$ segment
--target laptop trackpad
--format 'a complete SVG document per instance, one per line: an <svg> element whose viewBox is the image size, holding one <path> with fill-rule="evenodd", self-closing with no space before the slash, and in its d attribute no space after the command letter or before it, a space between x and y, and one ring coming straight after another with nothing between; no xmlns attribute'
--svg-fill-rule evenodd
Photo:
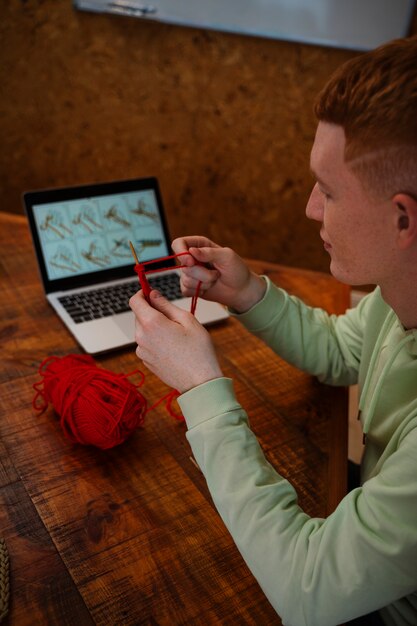
<svg viewBox="0 0 417 626"><path fill-rule="evenodd" d="M87 353L95 354L131 344L134 344L134 317L132 312L127 312L116 316L103 318L78 325L72 325L71 329L78 341Z"/></svg>
<svg viewBox="0 0 417 626"><path fill-rule="evenodd" d="M127 313L112 317L109 321L113 323L121 332L126 338L130 342L134 342L135 325L134 316L132 312L127 312Z"/></svg>

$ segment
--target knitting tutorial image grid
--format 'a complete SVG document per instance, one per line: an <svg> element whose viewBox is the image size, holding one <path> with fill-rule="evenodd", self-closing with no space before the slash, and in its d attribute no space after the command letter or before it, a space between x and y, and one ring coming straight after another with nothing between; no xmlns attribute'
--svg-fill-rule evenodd
<svg viewBox="0 0 417 626"><path fill-rule="evenodd" d="M121 195L111 195L36 205L34 213L49 280L52 280L126 265L134 262L128 241L133 241L140 262L169 254L164 238L155 196L152 190L125 193Z"/></svg>

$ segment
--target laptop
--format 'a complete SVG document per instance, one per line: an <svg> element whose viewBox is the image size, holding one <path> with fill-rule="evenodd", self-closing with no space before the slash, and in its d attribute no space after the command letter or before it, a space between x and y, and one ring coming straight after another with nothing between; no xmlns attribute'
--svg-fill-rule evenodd
<svg viewBox="0 0 417 626"><path fill-rule="evenodd" d="M140 289L129 241L133 244L140 262L150 261L172 254L166 216L157 179L152 177L63 188L32 191L24 193L23 198L46 298L85 352L96 354L124 347L134 343L134 316L128 305L129 298ZM182 297L179 286L180 270L166 270L147 276L151 287L157 288L177 306L190 311L191 298ZM204 326L228 318L228 311L219 304L198 299L196 317ZM149 265L147 269L174 268L177 263L174 259Z"/></svg>

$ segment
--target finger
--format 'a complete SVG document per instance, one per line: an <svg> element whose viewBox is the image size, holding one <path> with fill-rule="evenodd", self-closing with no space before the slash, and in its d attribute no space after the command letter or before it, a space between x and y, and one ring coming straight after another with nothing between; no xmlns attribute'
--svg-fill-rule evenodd
<svg viewBox="0 0 417 626"><path fill-rule="evenodd" d="M172 251L176 254L186 252L188 251L187 237L181 237L173 240L171 244Z"/></svg>
<svg viewBox="0 0 417 626"><path fill-rule="evenodd" d="M185 311L174 305L164 297L161 293L156 290L152 290L150 294L150 299L152 307L157 311L163 314L167 318L172 321L178 322L182 324L186 321L190 314Z"/></svg>
<svg viewBox="0 0 417 626"><path fill-rule="evenodd" d="M146 300L142 290L139 290L135 295L131 297L129 301L129 305L135 315L136 319L140 320L144 320L148 318L152 313L152 308Z"/></svg>
<svg viewBox="0 0 417 626"><path fill-rule="evenodd" d="M223 248L219 246L215 247L205 246L207 247L195 247L191 246L189 249L190 254L200 263L209 264L215 267L222 267L229 258L230 260L231 252L229 248Z"/></svg>
<svg viewBox="0 0 417 626"><path fill-rule="evenodd" d="M145 366L145 355L143 350L141 346L139 345L138 345L135 351L136 355L143 363Z"/></svg>
<svg viewBox="0 0 417 626"><path fill-rule="evenodd" d="M135 341L137 345L136 350L136 354L142 361L144 357L144 351L143 340L144 336L142 327L136 322L135 325Z"/></svg>
<svg viewBox="0 0 417 626"><path fill-rule="evenodd" d="M182 295L188 297L192 297L196 295L197 288L200 283L199 294L202 295L203 291L201 287L200 281L194 279L190 277L186 277L182 275L180 281L180 286Z"/></svg>
<svg viewBox="0 0 417 626"><path fill-rule="evenodd" d="M137 302L141 297L142 290L138 290L129 300L129 305L132 310L138 306L138 302Z"/></svg>
<svg viewBox="0 0 417 626"><path fill-rule="evenodd" d="M190 297L195 297L198 293L198 297L205 297L206 292L207 292L213 287L214 283L203 283L199 281L189 286L185 286L181 284L181 289L183 296Z"/></svg>
<svg viewBox="0 0 417 626"><path fill-rule="evenodd" d="M195 265L191 268L187 268L182 270L182 275L184 279L184 284L188 284L192 281L197 282L201 281L201 282L213 284L219 278L220 274L216 269L209 268L201 265Z"/></svg>
<svg viewBox="0 0 417 626"><path fill-rule="evenodd" d="M190 247L219 247L218 245L206 237L202 236L194 235L196 236L188 236L175 239L172 243L172 249L176 254L188 251Z"/></svg>
<svg viewBox="0 0 417 626"><path fill-rule="evenodd" d="M187 253L175 253L183 255L177 260L180 261L180 264L187 267L191 267L195 266L198 262L187 250Z"/></svg>
<svg viewBox="0 0 417 626"><path fill-rule="evenodd" d="M189 252L188 248L190 244L194 245L198 245L200 237L196 236L194 237L188 237L178 238L173 241L171 246L174 253L178 255L182 255L181 260L181 265L189 267L196 265L196 261Z"/></svg>

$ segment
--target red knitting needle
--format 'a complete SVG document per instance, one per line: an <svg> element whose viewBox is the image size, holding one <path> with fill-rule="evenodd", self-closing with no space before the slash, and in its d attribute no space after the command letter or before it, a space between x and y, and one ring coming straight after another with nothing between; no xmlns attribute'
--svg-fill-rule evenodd
<svg viewBox="0 0 417 626"><path fill-rule="evenodd" d="M144 296L149 305L150 303L150 296L151 288L148 281L146 277L144 266L139 262L136 252L132 243L129 240L129 244L136 263L139 268L138 272L138 276Z"/></svg>

